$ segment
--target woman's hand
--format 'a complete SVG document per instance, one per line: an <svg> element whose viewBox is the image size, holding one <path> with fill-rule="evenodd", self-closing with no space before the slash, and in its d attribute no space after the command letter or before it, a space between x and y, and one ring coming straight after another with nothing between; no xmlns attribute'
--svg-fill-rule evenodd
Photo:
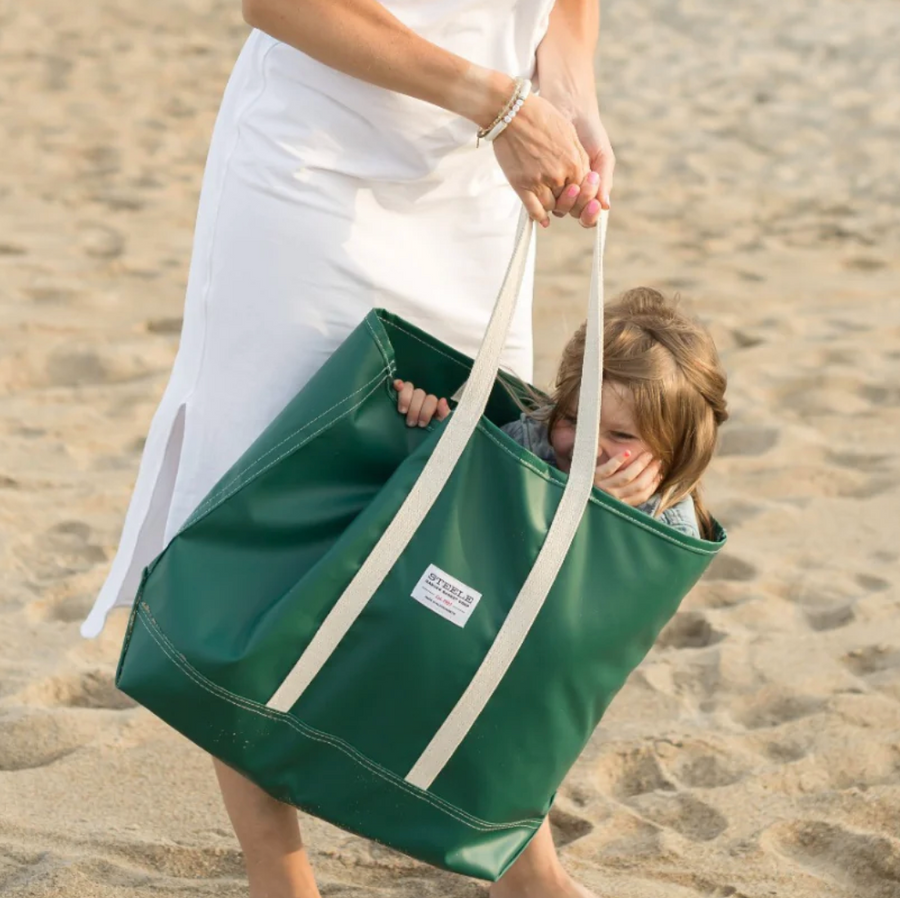
<svg viewBox="0 0 900 898"><path fill-rule="evenodd" d="M626 451L612 458L596 468L594 482L595 486L630 506L637 507L650 499L656 491L661 480L659 462L653 458L649 452L643 452L626 466L631 454Z"/></svg>
<svg viewBox="0 0 900 898"><path fill-rule="evenodd" d="M446 399L427 394L421 389L416 389L412 383L397 379L394 383L394 387L398 394L398 412L405 415L407 425L411 427L427 427L435 416L439 422L444 419L450 414L450 408Z"/></svg>
<svg viewBox="0 0 900 898"><path fill-rule="evenodd" d="M615 158L607 132L601 120L595 93L585 93L583 98L569 97L557 101L562 114L571 121L590 161L590 171L580 185L570 185L559 198L553 211L554 216L561 217L569 214L578 219L582 227L594 227L598 221L601 209L610 209L609 195L612 188Z"/></svg>
<svg viewBox="0 0 900 898"><path fill-rule="evenodd" d="M521 199L532 219L547 228L550 222L548 215L556 206L558 197L569 184L581 184L588 174L589 160L575 127L553 104L534 93L528 97L519 111L506 128L493 142L496 158L509 182Z"/></svg>

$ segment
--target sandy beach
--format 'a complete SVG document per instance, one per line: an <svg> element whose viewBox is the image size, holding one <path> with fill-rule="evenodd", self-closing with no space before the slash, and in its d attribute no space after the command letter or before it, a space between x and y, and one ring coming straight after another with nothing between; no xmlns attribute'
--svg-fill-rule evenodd
<svg viewBox="0 0 900 898"><path fill-rule="evenodd" d="M729 545L623 690L560 791L551 820L567 867L603 898L900 898L900 214L900 6L894 0L718 3L709 0L606 1L597 79L605 120L619 157L609 236L606 282L611 293L644 283L676 294L711 326L729 372L730 420L706 484L709 505L730 531ZM116 690L112 679L127 616L118 611L97 641L77 634L112 559L150 419L175 356L200 178L218 102L246 31L237 2L189 0L78 5L46 0L40 4L0 3L0 809L0 894L14 898L236 898L247 895L241 857L206 755ZM305 817L304 829L326 898L471 898L485 894L484 885L442 873ZM544 385L586 302L591 237L574 223L555 220L540 236L535 317L539 384Z"/></svg>

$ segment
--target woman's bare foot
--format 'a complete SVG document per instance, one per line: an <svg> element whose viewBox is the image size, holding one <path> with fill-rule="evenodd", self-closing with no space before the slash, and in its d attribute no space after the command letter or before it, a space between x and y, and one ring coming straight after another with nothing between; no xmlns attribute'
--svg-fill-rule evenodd
<svg viewBox="0 0 900 898"><path fill-rule="evenodd" d="M595 894L573 880L562 867L552 839L549 822L546 820L528 847L500 880L491 887L489 894L490 898L598 898Z"/></svg>

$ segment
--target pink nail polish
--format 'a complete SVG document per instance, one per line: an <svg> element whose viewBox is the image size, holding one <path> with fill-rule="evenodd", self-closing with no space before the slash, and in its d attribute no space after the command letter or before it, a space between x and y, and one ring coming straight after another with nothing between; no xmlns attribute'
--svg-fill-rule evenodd
<svg viewBox="0 0 900 898"><path fill-rule="evenodd" d="M568 197L574 197L578 195L581 189L575 184L572 185L570 185L566 192Z"/></svg>
<svg viewBox="0 0 900 898"><path fill-rule="evenodd" d="M587 180L591 185L595 185L599 183L600 177L598 173L592 170L587 176Z"/></svg>
<svg viewBox="0 0 900 898"><path fill-rule="evenodd" d="M587 212L592 215L596 214L601 208L600 203L596 200L592 200L587 207Z"/></svg>

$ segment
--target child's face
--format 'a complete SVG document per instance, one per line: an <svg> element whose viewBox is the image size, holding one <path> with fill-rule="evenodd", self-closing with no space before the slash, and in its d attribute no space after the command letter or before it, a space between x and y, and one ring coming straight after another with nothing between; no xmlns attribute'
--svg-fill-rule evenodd
<svg viewBox="0 0 900 898"><path fill-rule="evenodd" d="M605 380L602 389L601 421L598 446L597 466L602 465L615 456L619 456L626 451L630 451L630 458L620 467L621 471L632 463L644 452L650 451L641 438L634 420L630 397L624 388ZM570 470L575 437L575 423L572 418L564 416L559 418L550 436L550 441L560 469L567 474Z"/></svg>

